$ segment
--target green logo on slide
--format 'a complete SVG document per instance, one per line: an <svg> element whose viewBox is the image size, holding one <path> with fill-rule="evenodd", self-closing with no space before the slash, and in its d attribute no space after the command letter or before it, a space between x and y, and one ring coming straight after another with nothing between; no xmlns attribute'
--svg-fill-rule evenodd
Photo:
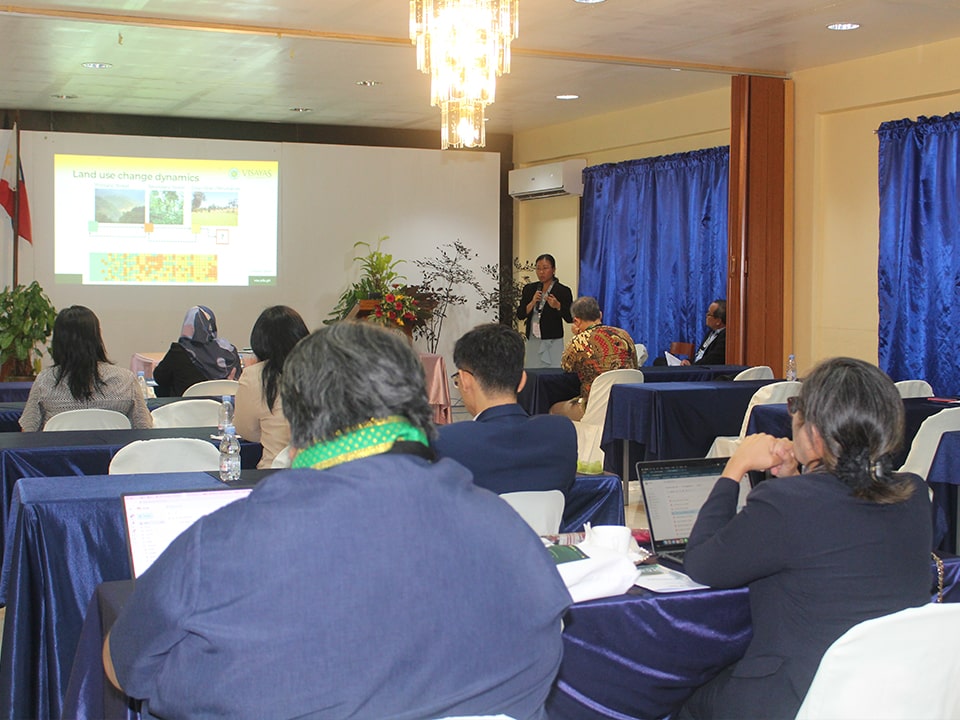
<svg viewBox="0 0 960 720"><path fill-rule="evenodd" d="M232 168L229 172L230 178L235 179L239 177L239 172L236 168Z"/></svg>

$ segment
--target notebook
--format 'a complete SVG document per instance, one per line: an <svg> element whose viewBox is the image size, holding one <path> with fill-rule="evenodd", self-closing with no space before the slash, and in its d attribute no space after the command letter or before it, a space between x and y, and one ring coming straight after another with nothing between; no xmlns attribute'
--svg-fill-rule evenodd
<svg viewBox="0 0 960 720"><path fill-rule="evenodd" d="M636 467L641 486L651 539L652 551L658 555L682 564L689 536L700 509L705 502L717 480L721 475L728 458L724 457L638 462Z"/></svg>
<svg viewBox="0 0 960 720"><path fill-rule="evenodd" d="M122 495L127 535L128 554L134 578L139 577L156 559L174 539L201 517L249 494L252 487L145 493L130 493Z"/></svg>

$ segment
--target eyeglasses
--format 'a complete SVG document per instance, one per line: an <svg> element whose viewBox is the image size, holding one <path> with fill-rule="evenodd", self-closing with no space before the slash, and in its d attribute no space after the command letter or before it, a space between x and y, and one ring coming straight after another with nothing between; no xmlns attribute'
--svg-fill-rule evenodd
<svg viewBox="0 0 960 720"><path fill-rule="evenodd" d="M458 390L460 387L459 383L460 381L460 377L461 373L472 374L471 372L466 370L460 369L455 373L450 376L455 386Z"/></svg>
<svg viewBox="0 0 960 720"><path fill-rule="evenodd" d="M801 396L792 396L787 398L787 410L791 416L803 411L803 402Z"/></svg>

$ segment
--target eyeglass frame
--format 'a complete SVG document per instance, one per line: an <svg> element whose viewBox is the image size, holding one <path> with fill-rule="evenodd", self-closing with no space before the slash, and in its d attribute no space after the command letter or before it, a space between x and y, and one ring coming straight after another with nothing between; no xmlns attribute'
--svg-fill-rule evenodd
<svg viewBox="0 0 960 720"><path fill-rule="evenodd" d="M803 412L803 401L800 395L788 397L786 401L788 414L792 415Z"/></svg>

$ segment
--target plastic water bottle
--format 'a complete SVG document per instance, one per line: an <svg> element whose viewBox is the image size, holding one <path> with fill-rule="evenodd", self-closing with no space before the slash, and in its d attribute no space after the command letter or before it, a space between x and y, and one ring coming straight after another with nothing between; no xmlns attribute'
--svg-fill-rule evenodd
<svg viewBox="0 0 960 720"><path fill-rule="evenodd" d="M146 399L149 397L149 393L147 384L145 378L145 371L137 371L137 383L143 398Z"/></svg>
<svg viewBox="0 0 960 720"><path fill-rule="evenodd" d="M220 445L220 457L219 474L221 481L226 482L236 481L240 478L241 468L240 443L236 436L236 432L233 425L229 423L224 429Z"/></svg>
<svg viewBox="0 0 960 720"><path fill-rule="evenodd" d="M218 421L218 429L223 435L227 426L233 426L234 418L234 412L233 397L229 395L223 395L219 412Z"/></svg>
<svg viewBox="0 0 960 720"><path fill-rule="evenodd" d="M794 354L789 354L786 365L786 381L796 381L798 377L797 366L795 356Z"/></svg>

